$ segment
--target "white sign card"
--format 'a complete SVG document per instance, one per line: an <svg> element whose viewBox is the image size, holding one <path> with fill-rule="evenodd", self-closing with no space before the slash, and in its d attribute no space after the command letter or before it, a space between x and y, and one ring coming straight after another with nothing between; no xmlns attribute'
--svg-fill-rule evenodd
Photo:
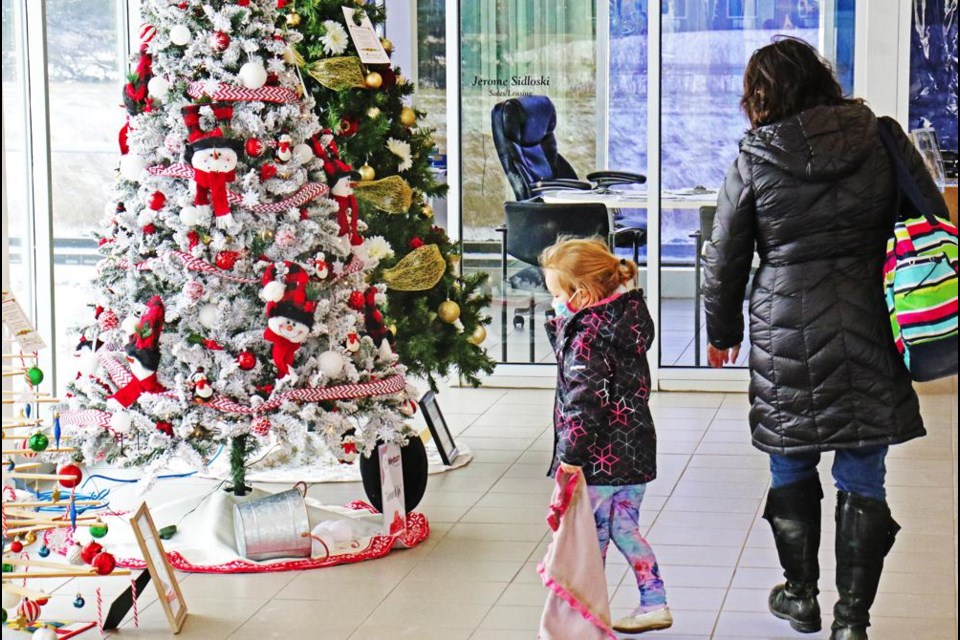
<svg viewBox="0 0 960 640"><path fill-rule="evenodd" d="M356 10L346 6L342 7L348 29L361 61L365 64L390 64L390 58L384 49L378 36L368 16L364 15L359 25L355 21Z"/></svg>
<svg viewBox="0 0 960 640"><path fill-rule="evenodd" d="M406 527L406 520L402 462L400 446L395 443L386 443L379 446L380 469L381 479L382 512L384 519L384 532L388 535L397 535L402 534Z"/></svg>
<svg viewBox="0 0 960 640"><path fill-rule="evenodd" d="M2 321L7 328L11 337L17 341L22 351L27 352L35 352L43 349L47 346L35 329L30 320L12 293L4 291L2 295Z"/></svg>

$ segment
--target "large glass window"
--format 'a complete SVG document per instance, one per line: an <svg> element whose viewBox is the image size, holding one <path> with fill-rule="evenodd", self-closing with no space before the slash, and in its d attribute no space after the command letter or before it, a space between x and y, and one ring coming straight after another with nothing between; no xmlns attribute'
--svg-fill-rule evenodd
<svg viewBox="0 0 960 640"><path fill-rule="evenodd" d="M68 380L76 365L70 356L76 343L75 324L91 317L92 284L96 277L97 247L92 235L102 217L119 156L117 137L126 115L120 100L120 67L116 0L47 0L48 63L54 238L55 319L58 353L58 380Z"/></svg>
<svg viewBox="0 0 960 640"><path fill-rule="evenodd" d="M909 125L911 129L932 127L936 130L942 148L956 153L958 149L957 127L958 117L958 5L956 0L912 0Z"/></svg>
<svg viewBox="0 0 960 640"><path fill-rule="evenodd" d="M727 168L737 155L737 143L749 125L739 106L744 68L752 52L778 36L797 37L819 48L838 70L838 76L849 94L852 89L853 0L830 3L833 14L826 16L816 0L711 0L678 2L671 0L663 2L660 124L661 136L661 158L660 279L661 285L660 366L705 366L705 322L696 322L698 305L697 236L703 218L705 234L710 221L709 206L714 205ZM741 350L741 364L745 363L748 349Z"/></svg>

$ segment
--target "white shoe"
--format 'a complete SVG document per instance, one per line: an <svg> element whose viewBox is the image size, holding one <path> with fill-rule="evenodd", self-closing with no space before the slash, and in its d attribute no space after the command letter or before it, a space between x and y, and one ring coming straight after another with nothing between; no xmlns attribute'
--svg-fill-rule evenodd
<svg viewBox="0 0 960 640"><path fill-rule="evenodd" d="M612 626L615 631L626 633L637 634L649 631L666 629L671 627L673 623L673 619L669 607L665 607L653 611L645 612L639 607L630 615L619 620Z"/></svg>

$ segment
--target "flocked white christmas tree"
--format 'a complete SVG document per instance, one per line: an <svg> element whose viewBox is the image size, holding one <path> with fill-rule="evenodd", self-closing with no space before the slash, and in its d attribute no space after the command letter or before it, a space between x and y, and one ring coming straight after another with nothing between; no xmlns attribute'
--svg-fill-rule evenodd
<svg viewBox="0 0 960 640"><path fill-rule="evenodd" d="M243 493L245 460L269 443L294 456L321 456L348 461L381 441L403 442L411 400L377 311L383 288L367 285L366 276L391 249L381 238L362 239L337 221L339 206L330 198L322 165L310 147L320 130L311 97L305 96L289 51L299 34L285 29L275 0L143 0L142 45L123 93L129 121L120 136L122 156L101 239L102 258L95 287L95 318L79 339L80 371L70 386L70 408L61 415L62 424L72 426L84 459L142 466L149 480L175 456L202 468L220 445L229 445L234 490Z"/></svg>

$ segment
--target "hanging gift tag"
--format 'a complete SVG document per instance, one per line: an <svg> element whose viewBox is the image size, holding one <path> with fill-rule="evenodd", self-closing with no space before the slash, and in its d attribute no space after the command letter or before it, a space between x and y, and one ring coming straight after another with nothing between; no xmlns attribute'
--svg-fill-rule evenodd
<svg viewBox="0 0 960 640"><path fill-rule="evenodd" d="M12 293L4 291L2 295L2 320L9 333L18 343L23 352L35 352L43 349L47 346L35 329L30 320Z"/></svg>
<svg viewBox="0 0 960 640"><path fill-rule="evenodd" d="M380 462L382 509L384 521L384 534L389 535L401 535L406 528L405 498L404 491L402 462L400 447L394 443L385 443L378 447Z"/></svg>
<svg viewBox="0 0 960 640"><path fill-rule="evenodd" d="M355 22L356 9L344 6L342 8L348 30L357 50L361 62L365 64L390 64L390 59L383 47L379 38L368 16L364 15L359 25Z"/></svg>

